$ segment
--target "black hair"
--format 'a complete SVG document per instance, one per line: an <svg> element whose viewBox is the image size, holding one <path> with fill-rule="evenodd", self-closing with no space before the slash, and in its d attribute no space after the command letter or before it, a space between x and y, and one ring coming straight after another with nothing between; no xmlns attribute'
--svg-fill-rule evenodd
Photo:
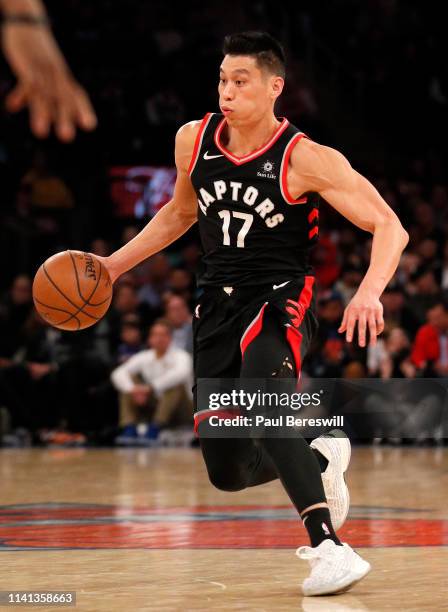
<svg viewBox="0 0 448 612"><path fill-rule="evenodd" d="M150 328L151 329L157 325L164 326L169 332L171 336L173 332L173 327L171 323L168 319L162 317L155 320L152 324Z"/></svg>
<svg viewBox="0 0 448 612"><path fill-rule="evenodd" d="M227 35L224 40L222 50L224 55L247 55L255 58L259 67L264 68L278 76L285 77L285 54L282 45L273 37L268 32L254 31L248 31Z"/></svg>
<svg viewBox="0 0 448 612"><path fill-rule="evenodd" d="M445 310L443 311L448 312L448 298L446 295L442 294L442 295L438 296L436 300L434 302L427 310L431 310L436 307L440 306Z"/></svg>

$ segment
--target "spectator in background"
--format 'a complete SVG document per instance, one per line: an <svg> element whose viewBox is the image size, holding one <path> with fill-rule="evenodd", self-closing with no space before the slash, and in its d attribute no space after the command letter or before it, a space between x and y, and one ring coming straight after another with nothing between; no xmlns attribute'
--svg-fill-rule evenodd
<svg viewBox="0 0 448 612"><path fill-rule="evenodd" d="M169 277L168 284L169 291L170 291L175 295L182 297L186 303L190 304L192 300L192 293L193 279L191 273L183 269L173 269Z"/></svg>
<svg viewBox="0 0 448 612"><path fill-rule="evenodd" d="M359 246L359 241L357 232L353 227L343 226L338 233L338 250L344 261L349 261L352 256L356 253Z"/></svg>
<svg viewBox="0 0 448 612"><path fill-rule="evenodd" d="M426 316L430 308L440 301L442 294L439 284L437 282L435 273L432 267L421 265L411 276L411 283L409 287L409 292L410 296L408 301L410 309L419 323L422 324L426 321Z"/></svg>
<svg viewBox="0 0 448 612"><path fill-rule="evenodd" d="M126 443L137 440L141 431L141 437L151 440L158 438L160 430L172 425L191 424L193 419L191 392L192 378L192 358L187 352L174 346L172 340L172 328L168 321L159 318L151 327L148 338L149 349L136 354L112 372L111 379L115 387L120 393L120 424L123 434L116 441Z"/></svg>
<svg viewBox="0 0 448 612"><path fill-rule="evenodd" d="M193 349L192 322L192 316L190 312L186 301L183 297L176 295L172 295L166 302L165 312L164 316L168 320L172 327L173 333L173 345L186 351L192 355Z"/></svg>
<svg viewBox="0 0 448 612"><path fill-rule="evenodd" d="M332 286L339 277L340 271L340 265L338 262L338 250L336 245L330 237L324 234L320 237L319 242L313 252L312 255L316 278L321 286L326 289Z"/></svg>
<svg viewBox="0 0 448 612"><path fill-rule="evenodd" d="M35 256L45 255L54 252L61 243L70 241L73 228L72 217L72 212L75 206L75 199L71 190L62 177L58 176L50 166L47 156L42 150L37 150L33 159L31 167L22 179L17 199L18 204L21 208L21 214L25 217L31 217L30 221L37 232L33 245L36 250Z"/></svg>
<svg viewBox="0 0 448 612"><path fill-rule="evenodd" d="M402 286L407 287L410 282L412 276L418 268L421 262L420 256L414 251L405 251L402 256L400 260L399 266L397 270L396 279Z"/></svg>
<svg viewBox="0 0 448 612"><path fill-rule="evenodd" d="M42 212L67 210L73 208L75 203L73 194L62 178L56 175L50 168L46 154L41 150L37 150L33 159L31 167L21 181L21 189L28 194L31 209L35 211L44 211Z"/></svg>
<svg viewBox="0 0 448 612"><path fill-rule="evenodd" d="M445 301L440 300L429 309L427 315L427 323L420 327L412 347L411 358L412 363L421 371L424 371L424 376L439 376L444 377L448 376L448 306Z"/></svg>
<svg viewBox="0 0 448 612"><path fill-rule="evenodd" d="M0 362L6 364L6 360L11 359L17 349L18 344L22 334L23 327L29 316L33 308L31 280L27 275L18 275L14 280L8 293L0 303Z"/></svg>
<svg viewBox="0 0 448 612"><path fill-rule="evenodd" d="M368 367L369 375L373 377L379 377L387 379L392 378L413 378L416 373L415 365L410 361L411 344L409 338L404 329L396 327L389 330L384 336L381 342L376 345L368 347Z"/></svg>
<svg viewBox="0 0 448 612"><path fill-rule="evenodd" d="M359 361L351 361L344 366L342 373L342 377L345 379L356 379L365 378L367 374L364 364Z"/></svg>
<svg viewBox="0 0 448 612"><path fill-rule="evenodd" d="M149 268L148 277L139 292L138 297L140 301L145 303L155 311L162 309L162 299L163 293L168 289L167 280L171 272L171 268L168 259L164 253L157 253L149 259Z"/></svg>
<svg viewBox="0 0 448 612"><path fill-rule="evenodd" d="M342 369L347 360L347 354L345 344L338 331L344 308L342 302L341 295L335 291L328 290L320 297L318 305L318 312L319 326L308 355L311 375L315 377L337 377L342 375Z"/></svg>
<svg viewBox="0 0 448 612"><path fill-rule="evenodd" d="M134 225L129 225L124 227L122 232L121 239L121 243L122 245L126 244L138 235L139 231L140 231L138 227Z"/></svg>
<svg viewBox="0 0 448 612"><path fill-rule="evenodd" d="M120 343L117 350L117 363L121 364L137 353L143 350L142 334L140 321L137 315L132 314L124 316L122 323L120 337Z"/></svg>
<svg viewBox="0 0 448 612"><path fill-rule="evenodd" d="M440 256L445 238L444 234L438 223L435 213L431 205L426 202L420 201L414 208L414 223L410 229L414 238L415 243L419 243L426 239L430 239L435 240L438 245Z"/></svg>
<svg viewBox="0 0 448 612"><path fill-rule="evenodd" d="M416 369L414 365L410 360L411 346L409 338L406 333L402 328L397 327L391 330L385 342L385 354L380 366L380 377L384 379L395 378L414 378L416 373Z"/></svg>
<svg viewBox="0 0 448 612"><path fill-rule="evenodd" d="M386 331L395 327L401 327L413 338L420 324L420 322L410 307L408 298L403 287L399 284L393 281L386 288L381 297L381 301L383 305L383 313Z"/></svg>
<svg viewBox="0 0 448 612"><path fill-rule="evenodd" d="M32 309L23 327L20 339L17 339L14 357L0 371L0 402L7 406L10 412L13 429L21 428L37 433L41 442L49 443L64 430L64 443L71 445L85 444L85 437L81 434L72 433L67 431L71 415L70 402L74 401L79 412L79 397L74 386L69 387L66 367L69 359L69 352L64 350L61 333L51 327ZM81 375L77 371L75 385L79 385ZM68 397L61 402L61 393L67 393ZM44 437L40 435L40 430L45 431Z"/></svg>
<svg viewBox="0 0 448 612"><path fill-rule="evenodd" d="M182 253L183 268L189 272L193 276L195 276L199 263L201 255L199 247L195 242L189 244L183 248Z"/></svg>
<svg viewBox="0 0 448 612"><path fill-rule="evenodd" d="M184 105L181 99L175 90L170 87L159 90L147 99L145 106L147 119L150 125L158 127L163 126L178 126L183 123L184 119L185 111Z"/></svg>
<svg viewBox="0 0 448 612"><path fill-rule="evenodd" d="M349 263L343 267L340 278L334 285L336 291L340 293L345 307L348 304L356 292L364 276L364 270L361 264Z"/></svg>
<svg viewBox="0 0 448 612"><path fill-rule="evenodd" d="M112 305L107 317L111 330L111 336L112 346L116 348L119 344L123 320L130 315L136 316L140 323L142 329L147 328L154 318L154 312L149 308L147 304L139 302L137 290L130 282L120 282L116 285Z"/></svg>
<svg viewBox="0 0 448 612"><path fill-rule="evenodd" d="M448 290L448 239L445 243L443 253L443 260L441 268L441 286L446 294Z"/></svg>
<svg viewBox="0 0 448 612"><path fill-rule="evenodd" d="M416 250L420 258L422 265L429 265L436 266L441 263L438 260L438 245L437 241L432 238L425 238L418 244Z"/></svg>
<svg viewBox="0 0 448 612"><path fill-rule="evenodd" d="M101 238L97 238L93 240L89 249L89 252L102 257L106 257L110 254L111 250L110 245L105 239Z"/></svg>
<svg viewBox="0 0 448 612"><path fill-rule="evenodd" d="M341 294L337 291L327 290L320 296L319 303L319 309L318 314L319 324L318 335L320 336L321 342L325 341L328 337L334 337L339 338L338 329L343 316L344 308Z"/></svg>

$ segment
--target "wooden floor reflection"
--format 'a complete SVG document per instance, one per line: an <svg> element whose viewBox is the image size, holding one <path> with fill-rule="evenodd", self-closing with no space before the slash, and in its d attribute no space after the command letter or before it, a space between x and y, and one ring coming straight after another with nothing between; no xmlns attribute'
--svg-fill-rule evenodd
<svg viewBox="0 0 448 612"><path fill-rule="evenodd" d="M68 590L77 592L77 609L89 611L186 610L243 610L247 611L298 610L327 612L401 610L415 611L448 610L448 449L381 448L355 448L348 478L353 506L340 536L361 551L374 567L372 573L349 593L335 597L301 598L299 586L308 570L294 555L294 548L306 542L305 533L278 482L237 493L223 493L209 486L199 452L195 450L0 450L1 487L0 492L0 590Z"/></svg>

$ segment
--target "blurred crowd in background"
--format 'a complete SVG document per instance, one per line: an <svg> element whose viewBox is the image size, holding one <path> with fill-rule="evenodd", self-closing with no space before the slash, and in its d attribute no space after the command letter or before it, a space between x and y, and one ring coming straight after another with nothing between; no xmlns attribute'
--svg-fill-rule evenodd
<svg viewBox="0 0 448 612"><path fill-rule="evenodd" d="M57 36L77 77L87 87L99 116L100 128L93 134L79 136L73 145L36 141L29 135L25 118L1 114L0 151L1 206L0 211L0 256L3 263L0 284L0 426L5 443L99 444L138 438L155 440L171 418L188 425L184 408L189 405L188 373L155 391L158 381L130 366L128 374L140 376L130 409L122 371L119 384L110 374L148 348L162 357L170 350L176 363L191 363L191 323L196 299L195 270L201 254L195 227L165 252L156 255L117 281L109 315L92 328L72 335L49 327L34 313L30 282L37 268L47 256L65 248L78 248L105 256L130 239L142 228L149 218L118 217L111 200L110 168L114 165L173 165L174 134L182 123L217 109L216 91L221 42L225 33L245 29L266 29L283 40L289 60L287 85L277 111L318 141L337 148L347 155L353 166L370 179L398 215L411 238L394 279L382 296L386 328L375 347L363 348L345 342L338 331L344 308L355 292L369 264L372 236L350 225L325 203L321 202L320 241L312 254L317 279L319 330L304 364L304 372L312 377L383 378L447 377L448 371L448 205L446 127L443 118L447 110L446 39L440 19L419 3L381 0L364 3L330 0L316 6L313 2L275 3L270 1L213 3L204 11L202 2L181 3L101 0L91 4L73 0L47 2ZM0 73L0 96L9 89L13 81L4 65ZM188 390L180 403L164 392L180 386ZM145 417L136 409L151 405L150 396L156 401ZM153 419L162 410L163 423ZM163 373L162 361L154 370ZM428 438L441 435L429 430Z"/></svg>

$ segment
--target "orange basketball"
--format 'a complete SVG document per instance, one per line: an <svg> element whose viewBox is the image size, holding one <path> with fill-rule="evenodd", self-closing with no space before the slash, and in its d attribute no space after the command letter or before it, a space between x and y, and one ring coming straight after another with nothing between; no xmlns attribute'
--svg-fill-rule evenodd
<svg viewBox="0 0 448 612"><path fill-rule="evenodd" d="M112 284L107 269L93 254L77 251L65 251L52 256L44 262L36 273L33 284L33 297L35 306L40 315L51 325L60 329L74 331L84 329L97 323L108 310L112 297Z"/></svg>

